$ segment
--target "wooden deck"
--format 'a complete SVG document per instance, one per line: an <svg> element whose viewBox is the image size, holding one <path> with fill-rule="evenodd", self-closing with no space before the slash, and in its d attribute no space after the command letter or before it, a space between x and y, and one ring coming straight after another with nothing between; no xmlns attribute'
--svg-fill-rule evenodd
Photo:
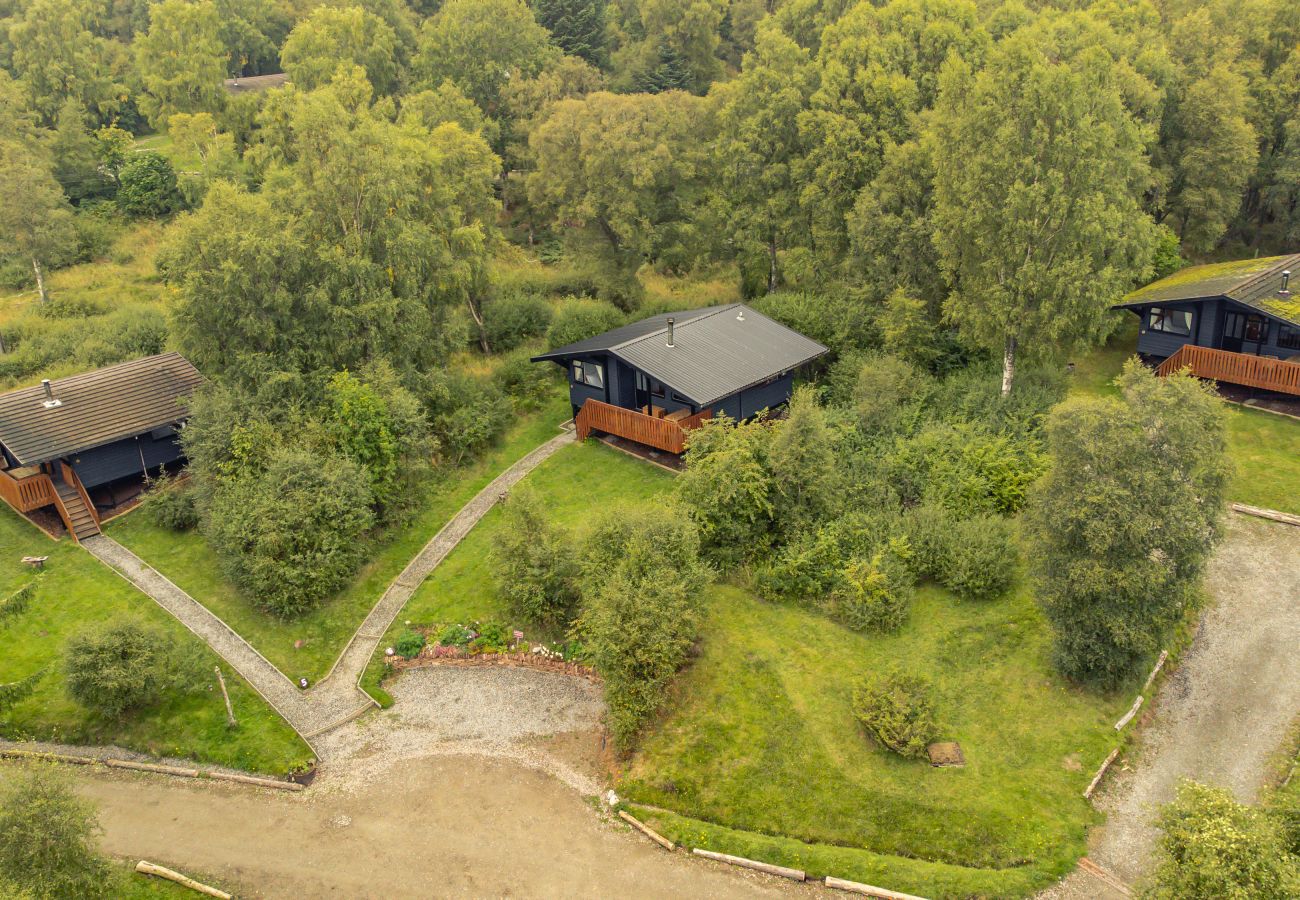
<svg viewBox="0 0 1300 900"><path fill-rule="evenodd" d="M1197 377L1300 396L1300 363L1191 345L1182 347L1157 368L1157 375L1164 376L1186 369Z"/></svg>
<svg viewBox="0 0 1300 900"><path fill-rule="evenodd" d="M577 438L583 441L594 431L610 434L670 453L679 455L684 452L688 433L712 417L712 410L706 410L675 421L665 418L660 418L588 398L575 419Z"/></svg>
<svg viewBox="0 0 1300 900"><path fill-rule="evenodd" d="M62 482L56 485L50 475L42 471L16 478L7 471L0 471L0 499L23 515L44 507L53 505L68 532L77 542L100 532L100 516L72 467L59 461Z"/></svg>
<svg viewBox="0 0 1300 900"><path fill-rule="evenodd" d="M50 477L44 471L16 478L7 471L0 471L0 499L22 514L56 502L56 493Z"/></svg>

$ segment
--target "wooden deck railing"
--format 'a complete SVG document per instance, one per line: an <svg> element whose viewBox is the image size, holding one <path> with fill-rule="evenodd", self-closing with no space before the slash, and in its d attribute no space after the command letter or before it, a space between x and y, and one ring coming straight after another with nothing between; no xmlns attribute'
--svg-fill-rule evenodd
<svg viewBox="0 0 1300 900"><path fill-rule="evenodd" d="M1276 359L1197 346L1188 344L1166 359L1156 370L1157 375L1165 376L1186 368L1197 377L1296 395L1300 395L1300 364Z"/></svg>
<svg viewBox="0 0 1300 900"><path fill-rule="evenodd" d="M578 440L585 440L592 431L600 431L675 454L684 453L687 433L712 417L712 410L704 410L689 417L676 421L653 417L637 411L626 409L589 398L581 408L575 421Z"/></svg>
<svg viewBox="0 0 1300 900"><path fill-rule="evenodd" d="M41 473L15 478L7 472L0 471L0 498L18 512L24 513L56 502L56 494L51 480L47 474Z"/></svg>
<svg viewBox="0 0 1300 900"><path fill-rule="evenodd" d="M84 485L74 469L61 459L59 463L61 475L64 481L76 490L90 515L97 526L101 524L100 516Z"/></svg>

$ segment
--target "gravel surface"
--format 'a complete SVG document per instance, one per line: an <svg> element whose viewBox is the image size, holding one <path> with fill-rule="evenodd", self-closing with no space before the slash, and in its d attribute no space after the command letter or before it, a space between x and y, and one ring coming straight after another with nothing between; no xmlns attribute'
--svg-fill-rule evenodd
<svg viewBox="0 0 1300 900"><path fill-rule="evenodd" d="M1234 514L1228 518L1228 533L1207 572L1206 587L1212 598L1191 648L1155 698L1153 717L1096 801L1108 823L1092 833L1089 858L1128 883L1135 883L1148 872L1157 835L1152 819L1159 806L1174 798L1179 781L1188 778L1229 789L1243 802L1253 801L1266 776L1268 759L1281 745L1300 708L1300 546L1300 528ZM1076 873L1042 896L1060 900L1118 897L1087 875Z"/></svg>

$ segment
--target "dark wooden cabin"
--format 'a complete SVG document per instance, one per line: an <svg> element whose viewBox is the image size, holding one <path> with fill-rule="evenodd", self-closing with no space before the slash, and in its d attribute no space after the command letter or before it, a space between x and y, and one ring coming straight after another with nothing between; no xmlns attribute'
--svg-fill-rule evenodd
<svg viewBox="0 0 1300 900"><path fill-rule="evenodd" d="M1161 362L1157 371L1163 375L1186 367L1199 377L1293 395L1300 395L1300 296L1291 276L1300 276L1300 254L1189 267L1129 294L1116 308L1132 310L1139 318L1138 354Z"/></svg>
<svg viewBox="0 0 1300 900"><path fill-rule="evenodd" d="M762 411L779 407L790 399L794 371L829 352L826 347L739 303L653 316L532 358L561 365L568 374L571 402L580 438L596 430L678 455L684 451L686 433L710 417L725 414L736 420L748 419Z"/></svg>
<svg viewBox="0 0 1300 900"><path fill-rule="evenodd" d="M66 528L78 541L98 532L101 513L115 507L122 482L132 482L136 488L149 476L184 459L177 435L188 415L186 400L204 379L180 354L169 353L143 358L0 395L0 498L23 515L45 507L55 507Z"/></svg>

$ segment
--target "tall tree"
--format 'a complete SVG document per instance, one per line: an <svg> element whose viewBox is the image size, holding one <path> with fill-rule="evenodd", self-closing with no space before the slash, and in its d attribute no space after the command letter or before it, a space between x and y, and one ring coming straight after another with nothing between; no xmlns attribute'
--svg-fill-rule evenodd
<svg viewBox="0 0 1300 900"><path fill-rule="evenodd" d="M225 77L227 52L220 38L221 21L216 6L209 0L163 0L150 8L150 26L147 34L137 40L135 48L138 72L145 91L139 102L140 108L155 129L164 130L168 119L175 113L216 112L222 108L225 97L222 83Z"/></svg>
<svg viewBox="0 0 1300 900"><path fill-rule="evenodd" d="M1045 429L1053 467L1039 484L1028 511L1039 598L1054 633L1055 664L1066 677L1106 687L1114 686L1155 655L1194 600L1198 579L1218 538L1228 472L1222 403L1212 391L1190 376L1157 377L1133 359L1118 380L1121 398L1079 398L1066 401L1052 412Z"/></svg>
<svg viewBox="0 0 1300 900"><path fill-rule="evenodd" d="M77 203L90 198L111 195L114 186L112 178L101 169L100 142L87 130L88 118L84 108L75 97L69 97L60 111L56 126L48 144L54 161L53 173L70 202Z"/></svg>
<svg viewBox="0 0 1300 900"><path fill-rule="evenodd" d="M394 31L379 17L359 7L337 8L322 5L297 24L289 34L281 51L282 66L298 89L312 90L328 82L342 65L349 70L354 65L361 67L377 93L382 95L392 93L398 84L397 40Z"/></svg>
<svg viewBox="0 0 1300 900"><path fill-rule="evenodd" d="M793 393L787 418L777 425L768 451L767 462L771 475L774 523L788 536L810 526L815 526L832 518L841 500L843 487L837 462L833 436L824 411L817 401L815 389L810 386L802 386Z"/></svg>
<svg viewBox="0 0 1300 900"><path fill-rule="evenodd" d="M55 180L48 157L38 151L12 140L0 140L0 209L0 243L11 253L31 266L40 301L49 299L44 276L45 267L54 259L67 255L75 241L72 225L72 215L59 183Z"/></svg>
<svg viewBox="0 0 1300 900"><path fill-rule="evenodd" d="M421 32L414 67L417 80L424 87L435 88L449 78L489 115L497 115L501 93L507 83L514 78L535 76L556 53L548 34L522 0L447 0L439 11L425 22Z"/></svg>
<svg viewBox="0 0 1300 900"><path fill-rule="evenodd" d="M797 120L813 88L814 78L808 53L774 27L760 27L754 51L746 55L741 76L715 89L720 104L714 166L721 183L720 200L727 208L733 229L744 241L762 244L768 256L767 292L775 292L780 281L779 252L795 241L805 229L799 202L799 186L794 173L802 152Z"/></svg>
<svg viewBox="0 0 1300 900"><path fill-rule="evenodd" d="M605 64L607 55L605 14L607 4L606 0L535 0L533 7L538 22L549 31L555 44L566 54L579 57L598 67Z"/></svg>
<svg viewBox="0 0 1300 900"><path fill-rule="evenodd" d="M1137 201L1152 179L1144 151L1147 134L1127 111L1118 88L1115 61L1101 50L1089 49L1074 56L1061 56L1037 37L1018 32L998 45L985 68L975 74L961 64L947 68L929 133L935 164L935 241L944 270L955 289L945 303L946 314L975 342L1003 355L1003 395L1011 391L1018 352L1047 353L1100 340L1110 329L1109 304L1150 267L1156 228Z"/></svg>

